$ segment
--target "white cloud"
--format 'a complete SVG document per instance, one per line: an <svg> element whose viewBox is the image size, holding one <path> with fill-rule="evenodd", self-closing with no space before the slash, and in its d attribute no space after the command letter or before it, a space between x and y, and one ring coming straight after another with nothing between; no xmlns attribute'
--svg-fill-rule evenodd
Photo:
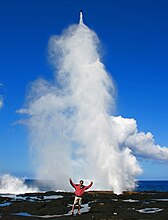
<svg viewBox="0 0 168 220"><path fill-rule="evenodd" d="M0 96L0 109L2 109L4 104L3 101L3 100Z"/></svg>
<svg viewBox="0 0 168 220"><path fill-rule="evenodd" d="M166 161L168 162L168 148L159 146L160 145L155 144L153 136L150 132L146 133L142 132L138 132L137 127L136 121L133 119L123 118L120 116L116 117L112 117L112 121L113 121L112 125L114 128L115 135L118 137L118 140L122 147L127 147L132 150L132 153L137 156L139 156L143 158L147 158L155 160Z"/></svg>
<svg viewBox="0 0 168 220"><path fill-rule="evenodd" d="M152 159L154 160L167 161L168 163L168 148L164 147L162 147L154 143L154 139L152 134L149 132L145 134L144 132L139 132L141 133L136 133L133 135L129 136L127 140L126 139L126 144L135 154L136 155L146 158Z"/></svg>
<svg viewBox="0 0 168 220"><path fill-rule="evenodd" d="M4 102L5 92L4 86L1 82L0 84L0 109L2 109L4 105Z"/></svg>

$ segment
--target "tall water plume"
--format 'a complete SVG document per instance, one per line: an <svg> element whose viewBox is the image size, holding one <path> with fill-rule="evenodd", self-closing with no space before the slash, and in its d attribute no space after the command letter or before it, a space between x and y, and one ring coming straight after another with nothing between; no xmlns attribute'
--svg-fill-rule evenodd
<svg viewBox="0 0 168 220"><path fill-rule="evenodd" d="M99 40L95 32L89 29L83 22L82 12L80 12L80 21L78 25L72 25L59 36L52 36L49 42L49 57L55 71L54 81L50 82L43 79L39 79L32 83L31 89L28 95L27 107L18 111L21 113L26 113L30 116L28 122L30 134L30 139L37 171L37 177L41 179L48 179L53 180L56 188L67 190L69 186L67 182L70 176L76 181L82 178L94 181L94 188L106 190L111 189L116 193L120 193L125 190L129 190L135 188L135 176L141 173L141 169L134 154L134 147L138 153L139 137L143 136L143 143L145 142L151 146L151 151L159 146L154 145L153 138L149 133L138 133L135 119L125 119L120 116L116 117L112 116L115 108L115 86L105 67L101 61L101 57L99 53ZM168 158L168 153L166 148L165 154L167 152L166 161ZM141 155L145 154L145 150L142 150Z"/></svg>

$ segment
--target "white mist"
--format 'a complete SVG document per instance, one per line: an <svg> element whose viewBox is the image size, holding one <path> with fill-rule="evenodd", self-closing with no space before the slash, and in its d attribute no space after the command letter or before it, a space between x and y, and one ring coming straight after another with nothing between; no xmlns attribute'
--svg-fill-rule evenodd
<svg viewBox="0 0 168 220"><path fill-rule="evenodd" d="M55 76L54 81L50 82L40 79L33 83L28 96L27 108L18 110L21 113L26 113L30 116L28 121L32 151L34 156L35 166L37 174L37 178L53 180L56 189L69 190L68 178L71 177L76 181L80 179L86 179L94 181L94 189L111 190L118 194L126 190L132 190L135 186L135 177L141 173L142 171L134 154L134 146L137 154L140 134L142 134L144 139L150 144L150 149L158 148L158 146L154 145L153 140L147 141L150 134L138 133L136 123L134 119L125 119L120 116L116 117L112 116L115 108L115 89L113 81L106 70L102 62L98 51L99 45L99 40L95 32L89 29L83 22L82 12L80 12L80 21L78 25L72 25L59 36L53 36L49 42L49 53L50 59L55 70ZM168 160L168 153L166 148L165 152ZM146 151L142 150L142 156Z"/></svg>

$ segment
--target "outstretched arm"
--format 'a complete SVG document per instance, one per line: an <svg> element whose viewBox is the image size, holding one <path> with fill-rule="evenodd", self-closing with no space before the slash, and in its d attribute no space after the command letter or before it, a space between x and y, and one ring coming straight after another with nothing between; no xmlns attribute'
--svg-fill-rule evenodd
<svg viewBox="0 0 168 220"><path fill-rule="evenodd" d="M85 189L89 189L93 184L92 180L91 183L87 186L85 186Z"/></svg>
<svg viewBox="0 0 168 220"><path fill-rule="evenodd" d="M76 188L76 184L74 184L71 178L69 179L71 186L72 184L72 187Z"/></svg>

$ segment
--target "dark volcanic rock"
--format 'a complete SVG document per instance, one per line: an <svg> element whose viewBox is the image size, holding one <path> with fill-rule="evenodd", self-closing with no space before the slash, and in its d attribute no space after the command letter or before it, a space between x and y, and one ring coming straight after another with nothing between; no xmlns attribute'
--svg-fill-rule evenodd
<svg viewBox="0 0 168 220"><path fill-rule="evenodd" d="M121 220L131 220L135 219L140 220L144 219L153 220L155 219L166 220L168 219L168 193L152 192L144 192L138 193L134 192L126 192L121 195L117 195L110 192L89 192L84 195L83 202L83 207L81 210L82 214L79 216L69 216L70 212L73 201L73 193L53 192L48 192L46 193L32 193L20 195L14 199L8 198L0 197L0 218L3 219L46 219L82 219L108 220L112 219Z"/></svg>

